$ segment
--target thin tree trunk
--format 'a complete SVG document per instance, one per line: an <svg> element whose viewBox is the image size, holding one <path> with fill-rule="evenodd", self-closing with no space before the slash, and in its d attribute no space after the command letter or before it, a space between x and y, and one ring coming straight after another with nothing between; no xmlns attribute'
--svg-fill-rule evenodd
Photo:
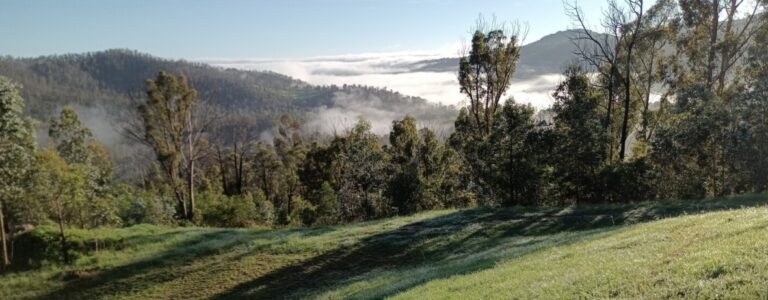
<svg viewBox="0 0 768 300"><path fill-rule="evenodd" d="M187 213L187 219L191 221L194 219L195 209L194 179L195 164L194 166L196 157L195 157L193 141L193 135L194 129L192 119L192 112L190 111L187 117L189 132L187 137L188 155L188 166L187 183L188 193L189 209Z"/></svg>
<svg viewBox="0 0 768 300"><path fill-rule="evenodd" d="M710 27L710 43L708 52L707 79L707 85L711 88L714 78L714 64L716 52L715 45L717 42L718 31L719 25L719 0L712 0L711 11L712 17Z"/></svg>
<svg viewBox="0 0 768 300"><path fill-rule="evenodd" d="M608 87L608 97L607 110L606 117L604 122L604 126L606 130L610 131L611 119L612 112L613 106L613 101L615 97L614 92L614 86L615 66L612 65L610 73Z"/></svg>
<svg viewBox="0 0 768 300"><path fill-rule="evenodd" d="M716 92L717 95L721 95L725 87L727 69L726 67L731 60L733 55L732 46L728 45L721 51L721 63L720 70L718 76L718 84ZM727 14L726 27L724 34L724 40L729 41L732 35L734 18L735 11L738 7L736 0L731 0L730 3L731 11Z"/></svg>
<svg viewBox="0 0 768 300"><path fill-rule="evenodd" d="M59 201L60 193L59 194L55 196L55 200L57 213L57 219L60 232L61 251L63 259L65 264L69 264L70 260L67 247L66 238L64 228L63 209L62 205Z"/></svg>
<svg viewBox="0 0 768 300"><path fill-rule="evenodd" d="M245 150L246 146L243 146L243 153L239 153L239 157L236 157L237 161L235 162L237 163L236 168L236 191L238 195L242 195L243 194L244 178L244 164Z"/></svg>
<svg viewBox="0 0 768 300"><path fill-rule="evenodd" d="M195 211L195 204L194 177L195 167L193 159L189 164L189 169L187 181L188 181L189 207L188 212L187 219L191 221L194 219Z"/></svg>
<svg viewBox="0 0 768 300"><path fill-rule="evenodd" d="M652 52L648 69L647 79L646 86L645 100L643 112L643 120L642 124L643 128L642 131L644 135L644 139L647 141L650 140L650 136L647 131L650 124L648 122L648 116L650 103L650 99L653 82L653 66L656 56L656 41L654 41L651 48Z"/></svg>
<svg viewBox="0 0 768 300"><path fill-rule="evenodd" d="M637 41L643 16L643 1L639 1L639 7L637 11L637 16L631 38L627 46L626 72L625 77L625 94L624 117L622 128L622 133L620 151L620 162L623 162L626 155L626 141L628 137L629 131L628 127L631 98L631 84L632 78L631 73L633 49Z"/></svg>
<svg viewBox="0 0 768 300"><path fill-rule="evenodd" d="M224 158L222 154L220 146L216 146L217 154L217 159L219 163L221 179L222 188L225 194L229 195L228 186L227 182L225 166L224 162Z"/></svg>
<svg viewBox="0 0 768 300"><path fill-rule="evenodd" d="M2 261L2 271L5 272L10 264L7 245L7 239L5 227L4 214L2 203L0 203L0 238L2 241L2 256L3 254Z"/></svg>
<svg viewBox="0 0 768 300"><path fill-rule="evenodd" d="M611 141L609 144L609 150L608 163L611 164L613 163L613 154L614 146L613 137L611 127L613 104L615 96L615 87L614 83L616 72L616 65L612 63L609 77L608 90L608 97L607 110L606 117L604 123L605 129L608 134Z"/></svg>
<svg viewBox="0 0 768 300"><path fill-rule="evenodd" d="M624 112L621 137L620 152L619 154L620 158L619 162L623 162L626 154L626 142L628 135L628 128L629 114L631 98L631 77L630 75L632 50L631 45L628 49L627 60L627 69L625 81L625 95Z"/></svg>

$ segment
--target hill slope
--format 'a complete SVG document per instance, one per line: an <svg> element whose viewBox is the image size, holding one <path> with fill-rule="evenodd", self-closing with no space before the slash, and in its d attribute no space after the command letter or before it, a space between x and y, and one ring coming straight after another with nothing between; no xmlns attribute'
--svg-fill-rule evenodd
<svg viewBox="0 0 768 300"><path fill-rule="evenodd" d="M167 60L128 50L108 50L99 52L31 58L0 57L0 76L5 76L22 85L22 95L27 101L27 111L32 117L45 120L64 105L76 105L88 107L102 107L112 118L118 117L121 110L132 108L135 104L129 98L142 98L146 80L155 77L159 71L187 74L193 87L198 90L200 99L222 110L244 112L259 120L261 131L272 126L272 121L284 113L291 113L301 117L318 109L348 105L350 100L370 109L378 109L404 116L407 112L426 122L452 122L457 111L453 108L430 103L423 99L404 95L391 90L360 86L316 86L276 73L217 68L205 64L176 60Z"/></svg>
<svg viewBox="0 0 768 300"><path fill-rule="evenodd" d="M0 74L21 85L21 92L26 102L25 111L31 117L44 122L54 116L63 106L73 106L87 126L94 130L95 137L107 146L116 165L116 177L129 181L141 177L145 163L135 163L143 151L139 145L124 137L123 131L143 95L146 80L155 77L159 71L187 74L193 87L198 90L200 101L212 106L223 115L246 116L249 136L270 138L275 121L283 114L290 114L302 120L307 134L327 134L350 127L361 117L371 121L374 132L382 135L388 133L392 120L401 119L407 114L414 116L424 125L429 126L440 132L449 132L458 111L453 107L434 104L420 98L407 96L391 90L364 86L316 86L276 73L217 68L205 64L163 59L129 50L109 50L100 52L32 58L18 58L0 57ZM41 128L40 141L45 141L45 128Z"/></svg>
<svg viewBox="0 0 768 300"><path fill-rule="evenodd" d="M137 299L193 298L233 299L246 298L374 298L391 297L408 299L481 298L686 298L765 298L768 281L768 238L768 201L765 196L742 196L730 199L631 205L538 210L522 209L443 211L347 226L273 230L242 230L189 228L167 229L149 226L74 232L73 237L82 254L74 265L66 268L45 263L42 268L1 276L0 298ZM17 252L34 262L56 251L43 241L52 239L55 229L29 231L16 241ZM94 250L98 238L101 249Z"/></svg>

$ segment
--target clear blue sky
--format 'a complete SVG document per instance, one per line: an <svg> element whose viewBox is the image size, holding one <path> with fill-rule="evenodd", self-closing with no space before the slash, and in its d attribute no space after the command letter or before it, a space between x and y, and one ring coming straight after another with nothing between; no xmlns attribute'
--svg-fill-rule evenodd
<svg viewBox="0 0 768 300"><path fill-rule="evenodd" d="M0 55L32 56L93 51L114 48L128 48L167 58L290 58L361 53L429 50L443 48L469 38L468 32L480 14L489 17L495 15L498 20L528 22L530 29L527 41L531 42L545 35L568 28L571 23L564 15L562 0L265 0L261 1L143 0L70 0L66 1L20 0L3 0L0 15ZM579 0L590 16L597 18L604 0Z"/></svg>

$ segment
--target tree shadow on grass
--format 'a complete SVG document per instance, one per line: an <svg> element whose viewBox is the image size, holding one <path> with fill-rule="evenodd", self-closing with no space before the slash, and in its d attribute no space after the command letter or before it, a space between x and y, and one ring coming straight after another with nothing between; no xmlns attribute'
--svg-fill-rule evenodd
<svg viewBox="0 0 768 300"><path fill-rule="evenodd" d="M178 242L171 243L162 247L166 249L145 259L120 266L90 272L81 270L76 274L65 275L63 279L67 281L62 288L38 297L42 299L96 299L111 296L130 294L149 288L155 285L182 277L193 270L180 271L181 267L186 266L195 261L228 252L251 241L258 239L274 240L281 237L292 236L308 237L322 234L335 230L331 227L325 228L318 227L307 230L291 229L277 231L257 230L214 229L173 231L159 234L163 239L158 239L154 237L130 237L126 244L134 247L149 246L149 244L161 242L165 239L178 239Z"/></svg>
<svg viewBox="0 0 768 300"><path fill-rule="evenodd" d="M765 205L765 197L690 202L661 202L620 205L591 206L584 208L562 208L535 210L517 208L505 209L473 209L409 224L397 229L366 237L353 246L345 247L276 270L217 295L214 299L259 299L333 297L354 298L383 298L414 287L429 281L470 273L493 267L500 262L522 256L543 249L602 237L622 229L624 225L683 215L743 207ZM359 283L359 287L342 290Z"/></svg>
<svg viewBox="0 0 768 300"><path fill-rule="evenodd" d="M304 298L322 296L353 298L383 298L430 281L492 268L498 263L544 249L602 237L621 229L621 225L680 215L733 208L763 205L767 202L761 197L718 201L646 203L617 206L593 206L578 208L528 209L524 208L466 210L416 222L363 238L353 245L343 246L311 258L269 271L263 275L249 275L252 280L244 282L239 278L233 287L213 297L217 299L240 299ZM63 287L40 297L44 299L94 299L119 296L140 296L142 291L210 268L210 278L218 275L212 267L224 264L238 264L243 257L262 254L268 250L249 242L259 239L273 244L284 238L305 238L325 235L342 227L317 227L313 228L266 231L215 229L174 231L160 238L150 237L137 237L126 243L138 246L162 242L163 238L179 240L164 246L159 253L145 259L125 265L82 274L66 282ZM201 297L206 295L196 293L199 288L184 281L185 294L165 293L180 298ZM352 285L367 282L377 282L371 286L342 291ZM184 268L191 263L199 261L193 268ZM218 255L217 259L205 260Z"/></svg>

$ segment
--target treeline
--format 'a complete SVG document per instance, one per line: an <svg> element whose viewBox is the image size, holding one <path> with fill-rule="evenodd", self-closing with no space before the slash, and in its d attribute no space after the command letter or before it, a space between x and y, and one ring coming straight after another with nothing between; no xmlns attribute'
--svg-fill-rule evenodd
<svg viewBox="0 0 768 300"><path fill-rule="evenodd" d="M32 124L22 117L23 103L14 85L4 79L0 83L0 199L3 234L22 224L56 223L61 230L62 256L67 261L65 227L123 226L140 223L183 224L229 227L336 224L367 220L434 209L480 206L555 206L711 197L748 192L764 192L768 184L768 51L768 28L765 16L758 13L766 4L760 1L748 10L742 2L658 0L650 9L637 0L609 5L605 31L617 34L596 35L585 26L574 42L582 44L579 63L566 68L564 79L553 94L552 118L538 118L533 108L504 98L520 57L519 32L490 28L477 28L468 51L460 61L458 80L468 102L455 121L455 131L445 140L428 128L419 128L413 116L394 121L387 137L376 136L365 119L328 137L304 133L300 121L286 114L278 120L271 138L254 129L250 114L221 114L198 103L198 95L186 76L162 72L145 83L145 96L127 133L151 151L152 168L136 187L112 182L110 159L70 108L50 122L51 145L43 150L35 147ZM570 12L579 25L584 16L579 7L572 6ZM736 20L736 11L747 11L746 19Z"/></svg>

